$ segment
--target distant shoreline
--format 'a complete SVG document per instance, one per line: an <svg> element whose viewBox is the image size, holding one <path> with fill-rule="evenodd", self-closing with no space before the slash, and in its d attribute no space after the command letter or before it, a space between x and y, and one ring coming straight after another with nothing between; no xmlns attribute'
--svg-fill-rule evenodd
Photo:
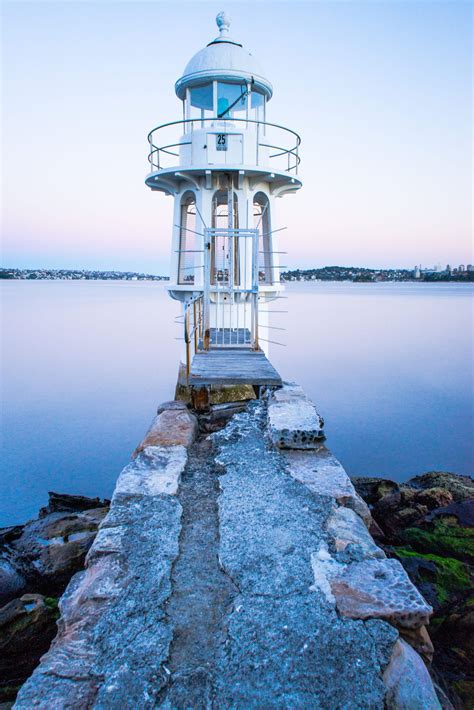
<svg viewBox="0 0 474 710"><path fill-rule="evenodd" d="M366 283L395 282L410 282L417 283L421 282L436 283L443 282L474 283L474 271L470 269L464 271L454 270L450 272L446 271L423 271L416 276L412 270L402 269L372 269L361 267L348 267L331 266L314 269L298 269L281 272L281 282L322 281ZM0 280L85 280L144 281L170 281L170 276L127 271L109 271L73 269L26 269L0 268Z"/></svg>

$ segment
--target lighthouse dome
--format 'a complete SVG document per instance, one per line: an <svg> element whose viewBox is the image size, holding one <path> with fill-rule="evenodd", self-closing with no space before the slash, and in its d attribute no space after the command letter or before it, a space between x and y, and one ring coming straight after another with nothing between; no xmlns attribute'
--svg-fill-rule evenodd
<svg viewBox="0 0 474 710"><path fill-rule="evenodd" d="M272 85L265 77L259 62L238 42L231 37L229 33L230 19L226 13L222 12L217 15L216 20L220 32L219 36L194 55L188 63L181 78L175 84L176 95L181 99L185 98L186 88L198 85L215 79L223 81L237 82L241 81L252 82L253 87L263 93L267 99L271 98L273 91Z"/></svg>

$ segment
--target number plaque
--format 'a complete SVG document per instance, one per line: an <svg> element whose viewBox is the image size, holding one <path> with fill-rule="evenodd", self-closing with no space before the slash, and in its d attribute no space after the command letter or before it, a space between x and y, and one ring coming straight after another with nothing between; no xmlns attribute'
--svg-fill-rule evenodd
<svg viewBox="0 0 474 710"><path fill-rule="evenodd" d="M228 134L220 133L216 135L216 150L221 151L227 151L228 147L228 143L227 138L228 138Z"/></svg>

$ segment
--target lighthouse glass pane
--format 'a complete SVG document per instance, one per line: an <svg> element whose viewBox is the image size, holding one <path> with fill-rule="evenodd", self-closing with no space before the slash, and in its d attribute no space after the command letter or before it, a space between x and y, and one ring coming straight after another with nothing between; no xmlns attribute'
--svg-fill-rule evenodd
<svg viewBox="0 0 474 710"><path fill-rule="evenodd" d="M190 94L190 98L191 106L201 109L209 110L213 110L213 87L212 83L208 83L208 84L192 88L191 87Z"/></svg>
<svg viewBox="0 0 474 710"><path fill-rule="evenodd" d="M246 84L235 84L218 82L217 89L217 118L230 118L236 114L245 112L247 107Z"/></svg>
<svg viewBox="0 0 474 710"><path fill-rule="evenodd" d="M194 194L183 198L181 209L180 238L178 280L178 284L193 284L195 279L196 235L196 208Z"/></svg>
<svg viewBox="0 0 474 710"><path fill-rule="evenodd" d="M264 107L265 97L260 93L256 91L251 91L249 119L254 120L264 120Z"/></svg>

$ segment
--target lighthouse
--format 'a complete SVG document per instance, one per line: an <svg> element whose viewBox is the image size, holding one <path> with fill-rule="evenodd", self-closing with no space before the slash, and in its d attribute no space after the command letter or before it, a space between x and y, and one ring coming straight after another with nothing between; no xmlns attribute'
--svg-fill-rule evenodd
<svg viewBox="0 0 474 710"><path fill-rule="evenodd" d="M219 35L192 57L174 87L183 108L179 120L156 127L148 134L150 171L145 180L147 186L174 199L169 295L182 303L183 349L181 375L191 387L246 383L257 387L281 384L280 377L268 360L270 343L278 341L279 328L270 321L273 305L281 295L279 238L281 229L275 220L276 199L298 190L302 184L298 175L300 138L296 132L268 120L268 105L274 90L256 58L231 34L229 16L223 11L216 16Z"/></svg>

